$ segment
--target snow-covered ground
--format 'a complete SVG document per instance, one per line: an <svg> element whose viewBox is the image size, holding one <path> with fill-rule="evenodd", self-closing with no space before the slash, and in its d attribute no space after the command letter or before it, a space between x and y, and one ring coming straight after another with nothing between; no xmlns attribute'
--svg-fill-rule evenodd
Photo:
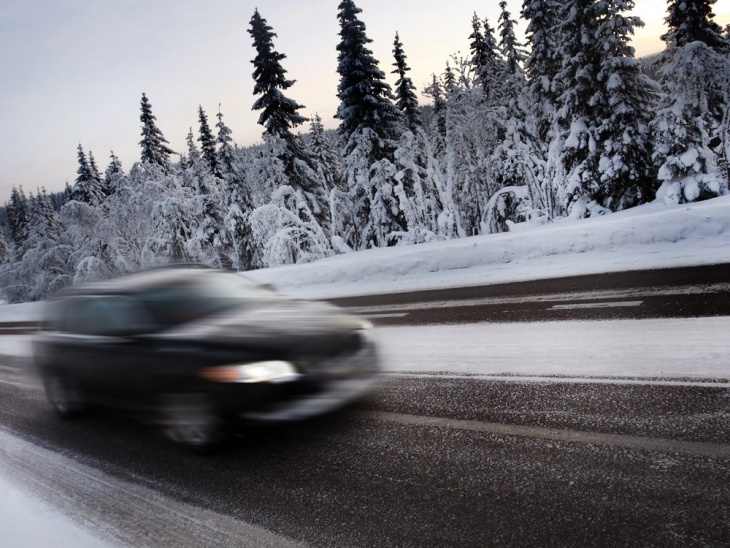
<svg viewBox="0 0 730 548"><path fill-rule="evenodd" d="M6 548L20 548L50 546L57 548L82 548L107 547L112 545L93 536L49 504L32 495L9 480L6 473L0 473L0 544Z"/></svg>
<svg viewBox="0 0 730 548"><path fill-rule="evenodd" d="M581 220L561 220L549 226L517 225L513 232L411 246L370 250L334 257L309 264L261 270L250 273L252 278L273 284L288 294L321 298L491 284L577 275L730 262L730 195L692 205L669 206L656 202L604 217Z"/></svg>

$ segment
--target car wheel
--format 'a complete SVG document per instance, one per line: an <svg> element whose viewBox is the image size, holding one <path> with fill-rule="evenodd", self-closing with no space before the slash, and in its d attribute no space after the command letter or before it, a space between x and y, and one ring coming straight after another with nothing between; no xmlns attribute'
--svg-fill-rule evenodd
<svg viewBox="0 0 730 548"><path fill-rule="evenodd" d="M64 418L71 418L81 413L84 408L83 400L80 390L75 382L71 379L62 377L54 374L47 379L45 384L47 396L49 401L58 415Z"/></svg>
<svg viewBox="0 0 730 548"><path fill-rule="evenodd" d="M223 422L219 415L215 413L207 398L201 395L189 394L182 395L169 395L163 398L163 420L166 436L174 442L183 445L196 452L206 452L219 446L224 438Z"/></svg>

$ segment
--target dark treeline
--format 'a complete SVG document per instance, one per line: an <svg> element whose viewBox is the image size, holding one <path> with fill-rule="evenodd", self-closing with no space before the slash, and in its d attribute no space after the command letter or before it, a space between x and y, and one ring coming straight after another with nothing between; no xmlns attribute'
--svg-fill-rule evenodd
<svg viewBox="0 0 730 548"><path fill-rule="evenodd" d="M713 23L712 0L669 0L664 51L651 59L637 60L628 42L641 20L628 14L635 6L631 0L524 0L519 14L527 26L525 45L516 41L514 18L503 0L497 22L474 16L468 27L470 50L467 56L452 55L422 92L432 104L419 106L417 90L409 76L407 45L395 34L390 65L393 88L371 51L361 11L352 0L339 3L337 131L325 131L319 115L309 120L299 113L305 107L289 96L294 85L283 65L287 57L275 49L276 33L256 9L248 28L256 53L253 63L254 108L265 131L260 145L237 147L219 109L213 123L201 105L184 152L171 151L145 94L141 94L141 158L127 172L113 152L103 173L92 153L79 145L77 178L63 193L48 195L43 188L29 195L15 187L3 213L6 230L0 232L0 283L9 302L40 299L74 282L101 279L163 264L191 260L239 270L307 262L336 254L375 247L412 244L505 231L517 222L543 223L603 215L658 199L674 205L727 194L730 150L730 31Z"/></svg>

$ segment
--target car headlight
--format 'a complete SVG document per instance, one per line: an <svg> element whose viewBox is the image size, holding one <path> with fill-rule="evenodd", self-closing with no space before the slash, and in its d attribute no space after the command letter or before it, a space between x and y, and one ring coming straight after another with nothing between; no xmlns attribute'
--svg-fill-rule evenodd
<svg viewBox="0 0 730 548"><path fill-rule="evenodd" d="M358 331L361 335L363 339L366 343L372 343L374 340L374 333L373 324L369 321L365 320L367 321L363 321Z"/></svg>
<svg viewBox="0 0 730 548"><path fill-rule="evenodd" d="M296 370L295 366L291 363L286 361L264 361L245 364L221 366L213 366L202 368L199 372L199 376L207 380L218 382L241 383L284 382L296 379L299 375Z"/></svg>

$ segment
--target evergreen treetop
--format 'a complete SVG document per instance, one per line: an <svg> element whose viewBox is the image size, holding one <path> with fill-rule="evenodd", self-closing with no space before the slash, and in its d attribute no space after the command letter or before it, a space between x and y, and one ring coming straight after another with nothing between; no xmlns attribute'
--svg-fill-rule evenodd
<svg viewBox="0 0 730 548"><path fill-rule="evenodd" d="M250 28L248 32L253 39L253 45L256 50L256 56L252 62L255 68L253 75L255 81L254 95L260 95L253 105L252 110L262 110L258 122L265 127L265 133L290 141L293 137L291 130L308 119L298 114L298 110L305 107L286 97L282 91L290 88L296 82L286 78L286 71L279 62L287 57L273 49L273 38L277 36L256 9L250 21Z"/></svg>
<svg viewBox="0 0 730 548"><path fill-rule="evenodd" d="M337 46L338 56L338 64L337 71L340 76L338 88L338 96L340 103L335 117L341 121L337 132L344 143L346 155L354 145L351 141L352 136L365 130L372 132L382 141L396 140L399 136L400 113L392 102L393 96L390 87L385 80L385 76L371 50L366 47L372 40L367 37L365 24L357 18L361 11L352 0L342 0L338 7L338 16L341 40ZM387 143L381 142L376 148L388 147Z"/></svg>
<svg viewBox="0 0 730 548"><path fill-rule="evenodd" d="M714 14L711 8L717 0L669 0L666 21L669 31L661 37L670 47L683 47L692 42L698 41L704 43L718 53L730 53L730 42L723 37L721 27L713 21Z"/></svg>
<svg viewBox="0 0 730 548"><path fill-rule="evenodd" d="M214 137L208 123L208 117L200 104L198 109L200 127L198 140L201 144L201 153L209 169L210 173L218 177L221 177L218 161Z"/></svg>
<svg viewBox="0 0 730 548"><path fill-rule="evenodd" d="M401 42L398 33L395 34L393 52L395 60L393 73L398 75L398 79L395 84L396 88L396 105L403 114L405 118L408 129L412 131L421 126L420 112L417 97L415 93L416 89L410 77L407 76L407 72L411 70L406 63L406 56Z"/></svg>
<svg viewBox="0 0 730 548"><path fill-rule="evenodd" d="M167 172L170 166L169 156L176 153L167 146L168 142L164 137L161 131L157 126L155 122L156 118L152 113L151 105L144 92L141 101L141 111L140 120L142 123L142 139L139 143L142 148L141 161L143 163L160 166Z"/></svg>

